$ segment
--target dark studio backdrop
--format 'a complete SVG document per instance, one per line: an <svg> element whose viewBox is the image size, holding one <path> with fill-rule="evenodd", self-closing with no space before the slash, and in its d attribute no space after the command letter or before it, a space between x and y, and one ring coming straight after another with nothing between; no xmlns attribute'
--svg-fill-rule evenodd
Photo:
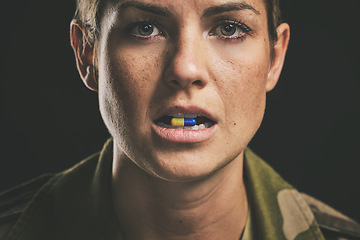
<svg viewBox="0 0 360 240"><path fill-rule="evenodd" d="M267 161L287 180L301 191L306 192L326 202L355 219L360 220L360 152L360 70L359 23L360 0L318 1L306 0L304 1L283 1L283 13L285 20L291 24L291 40L284 69L278 84L274 91L268 94L268 104L264 121L262 126L250 144L251 148ZM109 135L102 122L97 105L97 95L86 88L78 76L72 51L69 42L69 26L74 10L74 1L20 0L1 2L1 51L0 134L1 138L0 153L0 191L16 185L44 173L60 171L67 168L100 149Z"/></svg>

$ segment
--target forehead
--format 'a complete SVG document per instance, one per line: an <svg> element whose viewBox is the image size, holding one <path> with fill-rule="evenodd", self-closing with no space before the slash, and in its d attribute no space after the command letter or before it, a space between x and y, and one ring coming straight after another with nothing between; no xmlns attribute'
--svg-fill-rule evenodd
<svg viewBox="0 0 360 240"><path fill-rule="evenodd" d="M151 8L158 13L173 15L181 15L193 13L203 16L210 13L213 14L219 13L227 11L243 10L251 14L255 13L259 15L266 15L266 9L265 5L264 0L214 0L169 0L109 0L106 5L107 5L106 9L105 14L110 11L113 12L114 10L118 12L131 7L142 8L149 10Z"/></svg>

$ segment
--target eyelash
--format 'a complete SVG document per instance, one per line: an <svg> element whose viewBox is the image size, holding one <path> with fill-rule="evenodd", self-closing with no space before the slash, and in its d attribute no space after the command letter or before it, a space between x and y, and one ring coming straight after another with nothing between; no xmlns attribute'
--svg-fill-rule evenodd
<svg viewBox="0 0 360 240"><path fill-rule="evenodd" d="M131 24L126 28L126 32L129 33L130 33L131 37L141 40L149 40L160 36L164 36L165 35L163 31L161 29L158 24L153 21L149 20L145 20L147 21L138 21ZM152 28L157 30L159 32L154 36L152 36L153 32L148 36L146 36L136 33L134 33L134 29L135 30L139 31L139 29L142 25L143 27L148 26L152 26Z"/></svg>
<svg viewBox="0 0 360 240"><path fill-rule="evenodd" d="M211 30L209 35L212 36L214 36L222 40L230 41L237 40L245 40L247 37L252 35L252 29L249 27L243 22L235 20L225 20L219 24ZM222 31L218 29L223 26L230 26L228 25L232 25L236 28L235 31L241 30L241 34L239 35L231 36L227 36L219 34L216 34L216 31Z"/></svg>
<svg viewBox="0 0 360 240"><path fill-rule="evenodd" d="M235 20L224 20L217 25L209 32L209 36L213 36L225 41L244 40L253 33L251 28L250 28L243 22ZM152 39L157 38L161 36L165 36L165 33L161 29L155 21L147 20L145 21L138 21L131 24L126 28L126 32L130 34L133 38L146 41ZM228 26L232 25L236 28L235 31L241 31L241 35L230 36L226 36L215 32L221 32L219 28L224 26ZM153 31L147 36L139 34L134 32L139 31L141 26L146 27L150 26L159 33L155 34L157 35L152 35Z"/></svg>

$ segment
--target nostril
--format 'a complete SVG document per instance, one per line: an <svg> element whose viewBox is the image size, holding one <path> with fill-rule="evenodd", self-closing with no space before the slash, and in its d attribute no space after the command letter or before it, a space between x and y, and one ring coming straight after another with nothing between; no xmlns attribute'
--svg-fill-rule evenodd
<svg viewBox="0 0 360 240"><path fill-rule="evenodd" d="M203 85L202 81L198 80L197 80L193 82L192 85L199 86L203 86Z"/></svg>

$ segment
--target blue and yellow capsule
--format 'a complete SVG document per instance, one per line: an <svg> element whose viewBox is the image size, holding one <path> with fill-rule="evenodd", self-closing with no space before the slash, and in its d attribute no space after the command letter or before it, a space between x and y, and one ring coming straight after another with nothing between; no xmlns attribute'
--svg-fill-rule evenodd
<svg viewBox="0 0 360 240"><path fill-rule="evenodd" d="M192 118L172 118L171 123L172 126L179 127L188 126L192 126L196 125L196 119Z"/></svg>

